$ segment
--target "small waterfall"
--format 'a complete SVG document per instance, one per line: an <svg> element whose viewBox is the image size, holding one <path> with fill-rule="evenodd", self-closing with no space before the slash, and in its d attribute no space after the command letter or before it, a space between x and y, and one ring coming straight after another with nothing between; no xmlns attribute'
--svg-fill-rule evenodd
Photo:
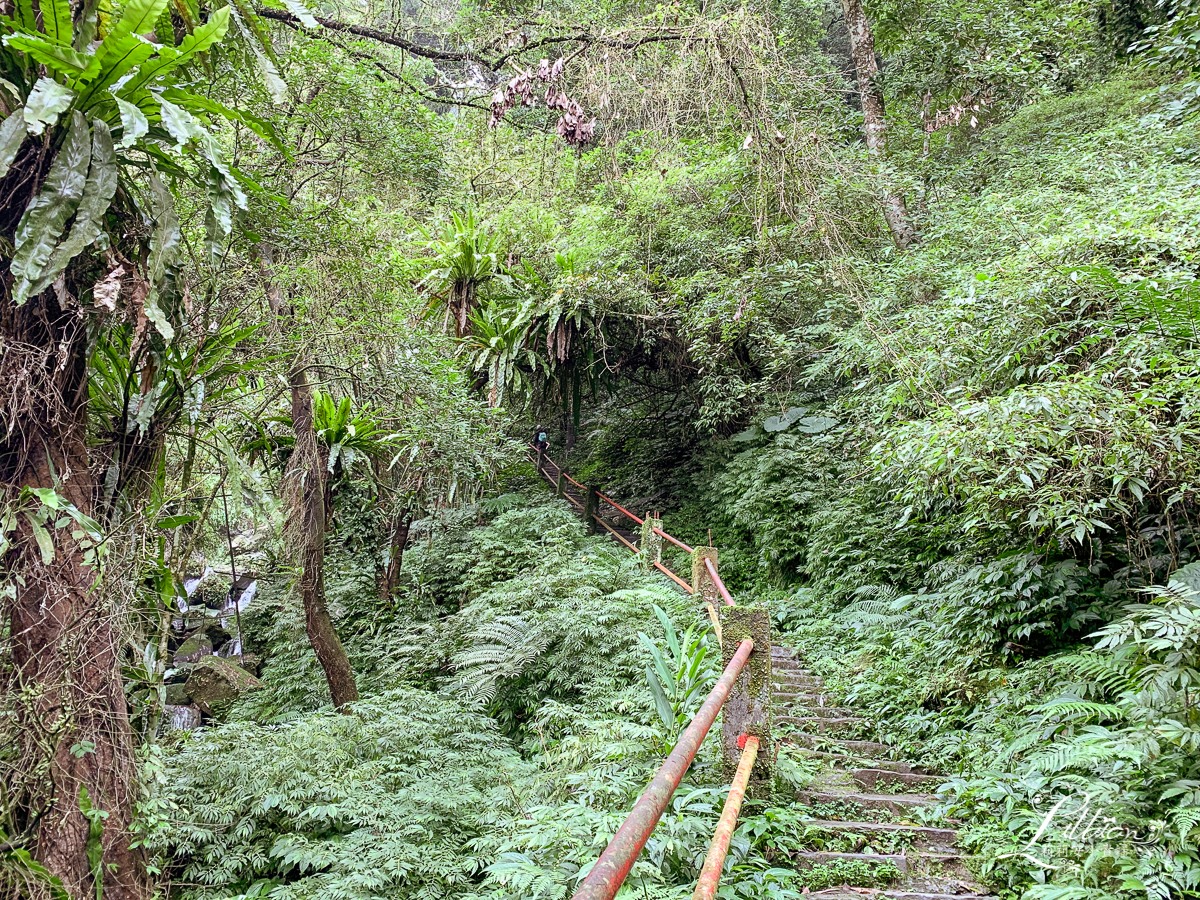
<svg viewBox="0 0 1200 900"><path fill-rule="evenodd" d="M164 710L168 714L169 730L186 731L199 727L201 723L201 715L198 708L188 705L167 705Z"/></svg>

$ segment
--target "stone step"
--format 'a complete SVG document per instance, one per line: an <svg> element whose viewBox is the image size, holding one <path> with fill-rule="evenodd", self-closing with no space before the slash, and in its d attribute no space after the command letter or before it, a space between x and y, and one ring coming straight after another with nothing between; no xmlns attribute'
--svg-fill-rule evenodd
<svg viewBox="0 0 1200 900"><path fill-rule="evenodd" d="M842 707L813 705L789 704L788 708L792 716L807 717L832 718L859 719L855 710Z"/></svg>
<svg viewBox="0 0 1200 900"><path fill-rule="evenodd" d="M890 835L897 834L910 835L914 840L931 847L944 848L953 847L957 840L957 831L953 829L895 823L882 823L859 821L825 820L807 820L803 823L806 829L813 828L834 832L846 832L864 835Z"/></svg>
<svg viewBox="0 0 1200 900"><path fill-rule="evenodd" d="M789 725L799 728L818 732L848 730L866 724L868 720L858 717L833 717L825 718L818 716L785 716L775 717L775 723L781 725Z"/></svg>
<svg viewBox="0 0 1200 900"><path fill-rule="evenodd" d="M852 770L853 779L864 788L868 790L877 790L882 786L888 786L902 784L906 786L915 787L923 785L934 785L942 783L946 780L940 776L875 768L860 768Z"/></svg>
<svg viewBox="0 0 1200 900"><path fill-rule="evenodd" d="M826 851L796 851L789 855L798 869L840 861L852 861L878 865L891 864L902 874L920 873L925 875L940 870L945 878L948 870L966 872L964 857L957 852L929 852L909 851L902 853L840 852Z"/></svg>
<svg viewBox="0 0 1200 900"><path fill-rule="evenodd" d="M806 754L811 757L825 761L832 766L848 770L859 769L885 770L895 773L909 773L928 774L922 771L918 772L921 767L906 761L898 761L873 758L806 749Z"/></svg>
<svg viewBox="0 0 1200 900"><path fill-rule="evenodd" d="M810 893L805 896L814 900L918 900L996 900L995 895L974 893L958 893L952 894L937 892L930 892L901 889L864 891L843 886Z"/></svg>
<svg viewBox="0 0 1200 900"><path fill-rule="evenodd" d="M844 802L866 809L886 810L901 815L933 804L937 799L934 795L922 794L879 794L856 792L808 790L797 792L797 800L806 805L825 803Z"/></svg>
<svg viewBox="0 0 1200 900"><path fill-rule="evenodd" d="M798 677L784 676L772 676L770 683L772 692L792 692L796 693L813 692L824 692L824 683L818 680L802 680Z"/></svg>
<svg viewBox="0 0 1200 900"><path fill-rule="evenodd" d="M883 756L895 752L895 748L876 742L859 740L839 739L827 736L803 732L793 732L785 737L799 746L812 749L818 746L835 746L840 747L851 753L867 756Z"/></svg>

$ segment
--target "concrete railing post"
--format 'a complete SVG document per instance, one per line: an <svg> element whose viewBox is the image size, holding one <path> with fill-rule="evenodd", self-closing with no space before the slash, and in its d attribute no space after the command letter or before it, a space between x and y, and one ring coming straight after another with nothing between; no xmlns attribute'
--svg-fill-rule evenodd
<svg viewBox="0 0 1200 900"><path fill-rule="evenodd" d="M589 484L586 489L584 515L588 528L589 533L594 534L599 533L601 529L596 520L599 510L599 499L596 486Z"/></svg>
<svg viewBox="0 0 1200 900"><path fill-rule="evenodd" d="M705 564L706 559L711 560L715 569L718 562L718 552L715 547L703 546L695 549L692 554L692 586L696 596L704 605L715 630L719 642L722 640L722 626L717 610L723 602L719 591Z"/></svg>
<svg viewBox="0 0 1200 900"><path fill-rule="evenodd" d="M653 517L648 511L642 523L640 546L640 558L643 571L648 573L654 569L654 564L661 562L663 539L654 529L662 529L662 519Z"/></svg>
<svg viewBox="0 0 1200 900"><path fill-rule="evenodd" d="M754 640L754 650L738 678L723 707L722 754L730 777L735 771L741 755L738 740L743 733L759 737L762 750L758 755L751 777L751 795L763 796L770 789L773 754L770 749L771 672L770 615L766 605L745 607L723 606L720 610L723 658L727 662L737 650L740 643L748 637Z"/></svg>
<svg viewBox="0 0 1200 900"><path fill-rule="evenodd" d="M566 472L560 470L556 486L556 496L561 498L565 496L566 486Z"/></svg>

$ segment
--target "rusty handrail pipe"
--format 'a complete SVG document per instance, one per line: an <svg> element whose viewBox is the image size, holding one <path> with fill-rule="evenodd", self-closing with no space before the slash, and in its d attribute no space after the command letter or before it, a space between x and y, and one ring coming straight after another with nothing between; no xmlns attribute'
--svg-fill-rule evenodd
<svg viewBox="0 0 1200 900"><path fill-rule="evenodd" d="M714 900L731 840L745 795L748 781L756 759L760 741L756 735L743 735L739 742L744 748L720 818L691 900Z"/></svg>
<svg viewBox="0 0 1200 900"><path fill-rule="evenodd" d="M730 662L700 709L610 842L574 894L571 900L613 900L648 840L695 756L755 646L751 638L742 641Z"/></svg>
<svg viewBox="0 0 1200 900"><path fill-rule="evenodd" d="M639 524L643 524L644 520L638 517L629 511L606 495L600 492L597 492L598 496L605 501L631 519Z"/></svg>
<svg viewBox="0 0 1200 900"><path fill-rule="evenodd" d="M688 553L693 553L694 549L685 544L681 541L668 534L656 526L652 531Z"/></svg>
<svg viewBox="0 0 1200 900"><path fill-rule="evenodd" d="M735 602L720 576L711 558L704 558L705 567L727 606L735 606Z"/></svg>
<svg viewBox="0 0 1200 900"><path fill-rule="evenodd" d="M692 586L682 579L659 561L654 561L652 565L683 588L690 594L694 594L695 592Z"/></svg>

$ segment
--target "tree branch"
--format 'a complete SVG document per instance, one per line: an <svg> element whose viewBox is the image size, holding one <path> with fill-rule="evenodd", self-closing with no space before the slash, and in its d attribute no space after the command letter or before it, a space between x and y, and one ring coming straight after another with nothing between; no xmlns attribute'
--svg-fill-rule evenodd
<svg viewBox="0 0 1200 900"><path fill-rule="evenodd" d="M683 40L688 36L685 32L677 30L652 33L633 40L622 40L617 38L601 37L585 31L569 35L552 36L536 40L490 59L473 52L443 50L425 46L371 27L351 24L315 15L317 23L330 30L350 34L396 47L417 56L434 60L475 63L495 72L507 62L525 52L564 43L579 43L586 46L593 45L622 50L632 50L647 44ZM282 23L297 30L306 31L297 17L285 11L258 6L256 13L261 17Z"/></svg>

